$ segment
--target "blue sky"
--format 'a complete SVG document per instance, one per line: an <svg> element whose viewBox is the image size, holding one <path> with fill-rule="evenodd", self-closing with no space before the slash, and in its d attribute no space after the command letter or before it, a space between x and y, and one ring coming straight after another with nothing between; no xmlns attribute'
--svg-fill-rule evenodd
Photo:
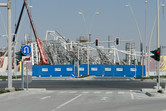
<svg viewBox="0 0 166 111"><path fill-rule="evenodd" d="M90 26L92 22L92 17L97 10L100 14L95 16L93 23L91 32L92 36L92 42L97 38L102 41L108 40L108 35L112 36L113 41L117 36L122 40L134 40L136 44L138 51L139 49L139 41L140 41L137 29L132 15L129 8L125 7L126 4L130 3L134 12L136 18L140 29L143 41L144 41L145 37L145 0L28 0L28 3L32 5L31 11L34 23L39 37L45 39L46 30L56 30L62 35L71 40L75 40L81 36L88 36L86 31ZM147 16L147 43L149 43L150 34L152 29L153 24L156 16L156 0L148 0L147 11L148 15ZM22 6L23 0L12 0L12 17L13 33L14 31L14 25L17 20ZM165 14L163 14L164 9L160 8L160 45L165 45L166 23L165 18L166 20ZM23 20L18 39L19 45L23 40L25 33L30 33L34 34L30 31L30 27L29 20L27 14L26 14ZM6 26L7 24L6 17L7 9L3 7L0 7L0 10L3 16ZM0 17L0 35L4 35L5 33L2 21L2 17ZM152 44L153 44L152 48L156 48L156 27L154 30ZM86 29L82 16L77 13L81 10L84 14L87 26ZM6 46L5 41L6 43L6 38L1 38L0 46ZM161 4L165 2L165 0L160 0ZM121 47L125 47L124 43L121 43ZM7 2L7 0L1 0L0 2ZM24 13L26 12L24 9Z"/></svg>

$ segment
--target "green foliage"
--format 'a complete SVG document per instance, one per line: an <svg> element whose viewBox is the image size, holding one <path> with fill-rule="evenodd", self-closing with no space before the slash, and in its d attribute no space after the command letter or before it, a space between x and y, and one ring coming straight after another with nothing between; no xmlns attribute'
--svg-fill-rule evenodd
<svg viewBox="0 0 166 111"><path fill-rule="evenodd" d="M78 78L83 78L91 76L92 75L82 75ZM74 77L77 78L79 77Z"/></svg>
<svg viewBox="0 0 166 111"><path fill-rule="evenodd" d="M0 79L8 79L8 76L0 76ZM21 76L20 74L18 77L17 75L17 79L22 77ZM16 76L13 76L12 79L16 79Z"/></svg>
<svg viewBox="0 0 166 111"><path fill-rule="evenodd" d="M155 76L152 76L148 77L137 77L134 79L155 79L157 77ZM162 75L164 76L160 76L160 78L166 78L166 75Z"/></svg>
<svg viewBox="0 0 166 111"><path fill-rule="evenodd" d="M15 91L23 91L25 89L15 89Z"/></svg>
<svg viewBox="0 0 166 111"><path fill-rule="evenodd" d="M7 76L0 76L0 79L7 79L9 77Z"/></svg>
<svg viewBox="0 0 166 111"><path fill-rule="evenodd" d="M1 90L0 93L1 94L6 93L11 91L8 90Z"/></svg>
<svg viewBox="0 0 166 111"><path fill-rule="evenodd" d="M0 94L11 92L8 90L0 90ZM15 89L15 91L23 91L25 89Z"/></svg>

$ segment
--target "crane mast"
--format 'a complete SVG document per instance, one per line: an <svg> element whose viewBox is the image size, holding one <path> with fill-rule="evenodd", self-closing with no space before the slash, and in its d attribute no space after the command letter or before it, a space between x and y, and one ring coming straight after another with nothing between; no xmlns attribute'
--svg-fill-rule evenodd
<svg viewBox="0 0 166 111"><path fill-rule="evenodd" d="M38 39L37 33L35 27L33 23L32 17L29 10L28 5L26 0L24 0L24 4L26 7L26 8L28 15L32 28L36 41L41 57L41 61L40 64L48 64L48 59L46 55L45 51L43 47L42 41L39 37Z"/></svg>

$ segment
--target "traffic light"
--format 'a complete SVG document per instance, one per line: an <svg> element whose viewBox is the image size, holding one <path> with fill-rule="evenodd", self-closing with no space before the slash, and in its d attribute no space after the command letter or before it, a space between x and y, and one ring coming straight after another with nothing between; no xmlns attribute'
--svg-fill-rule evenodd
<svg viewBox="0 0 166 111"><path fill-rule="evenodd" d="M22 52L20 51L15 53L16 54L16 58L17 64L18 66L22 58Z"/></svg>
<svg viewBox="0 0 166 111"><path fill-rule="evenodd" d="M135 60L133 60L131 61L133 65L135 64Z"/></svg>
<svg viewBox="0 0 166 111"><path fill-rule="evenodd" d="M96 46L98 46L98 40L97 38L95 42Z"/></svg>
<svg viewBox="0 0 166 111"><path fill-rule="evenodd" d="M116 45L119 45L119 38L116 38Z"/></svg>
<svg viewBox="0 0 166 111"><path fill-rule="evenodd" d="M160 61L160 48L157 49L150 52L153 54L155 54L150 57L157 61Z"/></svg>

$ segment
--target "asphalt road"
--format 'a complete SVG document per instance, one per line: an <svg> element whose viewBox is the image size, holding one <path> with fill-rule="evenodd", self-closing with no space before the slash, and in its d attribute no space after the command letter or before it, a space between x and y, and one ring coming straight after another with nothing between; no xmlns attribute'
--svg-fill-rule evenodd
<svg viewBox="0 0 166 111"><path fill-rule="evenodd" d="M147 96L144 92L140 91L143 88L153 88L154 85L156 85L155 81L145 81L126 79L106 79L97 78L93 80L33 80L29 85L30 88L36 88L25 91L19 91L0 95L0 106L2 111L166 111L166 105L165 107L166 99L166 95L159 97L151 97ZM21 87L21 80L17 81L13 81L13 85L16 89ZM0 87L7 87L7 81L0 81ZM164 87L165 83L160 83ZM46 88L47 90L42 89Z"/></svg>
<svg viewBox="0 0 166 111"><path fill-rule="evenodd" d="M32 83L29 84L29 88L46 88L48 90L82 90L113 90L117 89L128 90L141 90L143 88L152 88L156 85L155 81L146 81L122 79L120 80L116 79L106 80L95 79L97 80L33 80ZM16 88L21 88L21 82L20 80L18 81L13 81L13 86ZM3 88L7 87L7 81L0 81L0 87ZM164 82L163 84L162 82L161 85L164 89L165 85ZM26 83L24 86L26 87Z"/></svg>
<svg viewBox="0 0 166 111"><path fill-rule="evenodd" d="M145 82L139 81L127 80L129 81L124 80L118 81L120 80L107 80L103 81L97 80L90 81L92 80L81 80L77 81L67 80L68 81L62 80L55 80L51 81L47 80L43 81L42 80L40 81L33 81L29 86L29 87L34 88L45 88L49 90L58 90L63 89L61 90L72 89L80 89L94 90L92 89L99 90L103 90L118 89L135 90L141 90L143 88L153 88L153 86L157 83L153 82ZM164 84L160 84L163 86L164 88Z"/></svg>

